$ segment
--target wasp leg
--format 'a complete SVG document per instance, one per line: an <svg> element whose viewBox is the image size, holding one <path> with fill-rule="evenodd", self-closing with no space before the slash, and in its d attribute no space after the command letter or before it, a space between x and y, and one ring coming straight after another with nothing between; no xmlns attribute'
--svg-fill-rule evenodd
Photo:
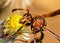
<svg viewBox="0 0 60 43"><path fill-rule="evenodd" d="M25 35L25 33L30 33L30 32L22 32L22 33L18 32L17 35L22 35L22 37L24 36L25 37L31 39L33 37ZM26 40L24 38L22 39L20 38L20 39L16 39L13 41L14 42L14 41L20 41L25 43L29 43L30 41L28 41L27 39ZM24 33L24 34L23 33Z"/></svg>
<svg viewBox="0 0 60 43"><path fill-rule="evenodd" d="M41 32L41 37L35 39L36 41L36 43L42 43L42 41L44 37L44 33L42 32ZM32 40L31 43L34 43L34 40Z"/></svg>
<svg viewBox="0 0 60 43"><path fill-rule="evenodd" d="M44 33L42 31L41 34L40 40L43 40L44 36Z"/></svg>
<svg viewBox="0 0 60 43"><path fill-rule="evenodd" d="M37 39L36 40L37 43L42 43L42 41L44 37L44 34L41 30L40 34L41 32L41 37L40 37Z"/></svg>
<svg viewBox="0 0 60 43"><path fill-rule="evenodd" d="M27 41L25 41L20 39L16 39L13 41L21 41L27 43L29 42Z"/></svg>
<svg viewBox="0 0 60 43"><path fill-rule="evenodd" d="M60 36L56 34L48 29L44 27L43 29L50 34L60 41Z"/></svg>
<svg viewBox="0 0 60 43"><path fill-rule="evenodd" d="M47 17L53 17L59 15L60 15L60 9L57 10L47 14L42 15L42 17L46 18Z"/></svg>

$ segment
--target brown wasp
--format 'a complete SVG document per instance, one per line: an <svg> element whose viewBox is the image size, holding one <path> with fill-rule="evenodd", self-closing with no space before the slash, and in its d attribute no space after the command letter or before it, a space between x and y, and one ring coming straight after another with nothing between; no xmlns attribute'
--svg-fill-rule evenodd
<svg viewBox="0 0 60 43"><path fill-rule="evenodd" d="M24 23L28 20L30 21L25 25L30 26L31 26L31 31L34 37L33 40L35 40L30 43L38 43L40 40L41 43L43 42L41 42L44 37L44 35L43 31L45 31L52 35L57 39L60 41L60 36L59 36L53 32L46 28L46 22L44 18L48 17L52 17L57 15L60 14L60 9L49 14L50 15L45 14L40 16L41 15L35 15L33 18L32 16L29 12L29 10L27 9L13 9L12 12L16 11L17 10L27 10L27 13L22 16L24 17L21 22ZM41 32L41 36L40 39L38 39L35 37L36 33L39 33L37 32Z"/></svg>
<svg viewBox="0 0 60 43"><path fill-rule="evenodd" d="M60 36L57 35L58 35L52 32L53 32L46 28L46 22L45 19L44 19L45 17L52 17L52 16L55 16L55 15L60 14L60 9L54 12L50 13L50 15L47 15L46 14L41 16L40 15L37 15L33 17L30 13L28 9L21 9L21 8L17 8L12 10L12 12L17 11L17 10L26 10L28 12L24 14L22 19L20 19L19 23L24 24L19 28L16 33L9 35L8 34L4 34L3 30L6 28L3 26L5 21L2 22L0 26L0 28L3 28L3 29L0 29L1 30L0 32L1 32L2 35L0 35L1 37L0 38L4 38L7 43L7 41L10 41L11 38L11 42L13 40L14 43L16 37L17 37L17 34L19 35L19 34L21 34L20 30L21 31L21 30L24 26L30 26L30 28L29 31L30 31L30 33L32 33L33 37L32 36L30 37L30 36L26 36L25 34L24 36L28 37L28 38L32 38L32 40L31 43L42 43L42 39L44 38L44 34L43 31L45 31L54 36L54 37L60 41ZM38 38L35 37L37 33L39 33L40 32L41 33L41 37ZM29 42L23 41L24 40L16 39L28 43ZM2 43L5 43L5 42L2 42ZM6 36L7 38L5 38ZM6 41L6 39L8 40ZM29 33L29 32L26 32ZM23 32L22 32L23 33ZM7 36L8 36L8 37Z"/></svg>

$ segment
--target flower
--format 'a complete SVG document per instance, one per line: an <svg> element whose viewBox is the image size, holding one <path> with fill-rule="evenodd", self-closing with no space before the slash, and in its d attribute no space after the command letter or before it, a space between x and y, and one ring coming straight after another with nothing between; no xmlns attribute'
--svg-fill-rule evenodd
<svg viewBox="0 0 60 43"><path fill-rule="evenodd" d="M11 16L10 16L8 20L7 18L4 24L5 28L5 31L6 29L5 33L9 33L8 34L13 32L17 32L17 31L22 25L23 24L19 23L20 19L24 16L22 16L19 14L15 14ZM25 25L24 27L19 31L23 31L25 29Z"/></svg>

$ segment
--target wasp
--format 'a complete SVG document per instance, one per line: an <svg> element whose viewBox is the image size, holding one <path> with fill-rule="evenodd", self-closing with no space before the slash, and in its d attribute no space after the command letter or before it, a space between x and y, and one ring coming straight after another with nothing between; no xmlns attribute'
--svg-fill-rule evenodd
<svg viewBox="0 0 60 43"><path fill-rule="evenodd" d="M42 37L38 40L42 40L44 36L43 31L45 31L52 35L57 39L60 40L60 36L59 36L53 32L46 28L47 23L46 22L44 18L48 17L52 17L58 15L56 14L60 14L60 9L52 13L49 14L51 15L46 15L46 14L39 16L41 15L35 15L33 18L32 16L29 12L28 8L27 11L29 13L24 14L25 19L24 17L25 21L24 22L28 20L28 19L25 18L29 18L30 20L27 24L28 27L30 24L32 33L34 36L34 43L38 43L36 41L35 35L37 34L35 33L41 32ZM16 10L21 10L19 9L13 9ZM22 22L23 22L23 21L22 20ZM33 42L32 41L32 43L33 43Z"/></svg>
<svg viewBox="0 0 60 43"><path fill-rule="evenodd" d="M45 19L44 19L45 17L51 17L57 15L57 14L60 14L60 10L58 10L52 13L51 13L51 15L46 15L46 14L45 15L42 15L40 16L40 15L37 15L33 17L30 13L28 9L21 9L21 8L13 9L12 12L17 11L17 10L26 10L28 12L23 15L23 17L22 17L19 15L19 17L15 18L15 21L13 19L12 17L10 17L12 19L11 21L10 20L7 20L8 24L10 24L10 26L9 25L6 27L6 26L4 26L4 23L6 20L1 23L1 28L4 28L0 30L2 31L2 35L1 35L1 38L5 39L6 42L8 42L11 39L12 42L14 42L16 37L21 34L24 33L25 34L24 31L25 31L25 26L27 28L29 25L31 28L30 29L31 31L28 32L26 31L28 34L29 32L33 34L33 37L32 38L34 39L32 41L31 43L39 43L39 42L42 43L42 40L44 38L44 34L43 31L45 31L54 36L56 39L60 40L60 36L59 36L53 32L46 28L47 23L46 23ZM37 33L40 32L41 33L41 37L38 39L35 37ZM16 24L15 21L17 22L18 25L15 26L15 27L13 26L10 22L12 22L12 20L13 20L13 23L15 23L14 26ZM9 29L11 29L12 32L11 32L11 35L10 32L9 32L10 30ZM26 37L31 38L32 37L26 36L26 35L23 35L26 36ZM18 28L15 29L16 26L18 26ZM13 27L14 29L12 30L11 27ZM29 43L28 42L24 41L23 42ZM8 32L5 31L9 30ZM14 16L15 17L18 15ZM16 21L17 19L18 21ZM8 21L10 21L9 23ZM6 29L7 27L8 29ZM22 40L20 40L21 42ZM16 39L19 40L19 39ZM20 19L20 18L22 18ZM5 23L5 24L7 24ZM7 39L9 39L7 40ZM12 25L12 26L11 25ZM11 26L11 27L10 27ZM13 40L13 41L12 40Z"/></svg>

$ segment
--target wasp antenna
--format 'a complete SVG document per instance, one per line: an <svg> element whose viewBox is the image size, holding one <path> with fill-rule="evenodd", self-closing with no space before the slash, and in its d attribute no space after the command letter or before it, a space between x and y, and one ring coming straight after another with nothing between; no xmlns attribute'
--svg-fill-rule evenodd
<svg viewBox="0 0 60 43"><path fill-rule="evenodd" d="M29 10L27 9L17 8L19 9L15 8L17 9L13 9L12 12L19 10L26 10L29 14Z"/></svg>
<svg viewBox="0 0 60 43"><path fill-rule="evenodd" d="M16 11L18 9L13 9L12 12Z"/></svg>
<svg viewBox="0 0 60 43"><path fill-rule="evenodd" d="M30 12L28 11L30 10L26 9L28 13Z"/></svg>
<svg viewBox="0 0 60 43"><path fill-rule="evenodd" d="M13 9L12 12L19 10L25 10L21 8L15 8L17 9Z"/></svg>

